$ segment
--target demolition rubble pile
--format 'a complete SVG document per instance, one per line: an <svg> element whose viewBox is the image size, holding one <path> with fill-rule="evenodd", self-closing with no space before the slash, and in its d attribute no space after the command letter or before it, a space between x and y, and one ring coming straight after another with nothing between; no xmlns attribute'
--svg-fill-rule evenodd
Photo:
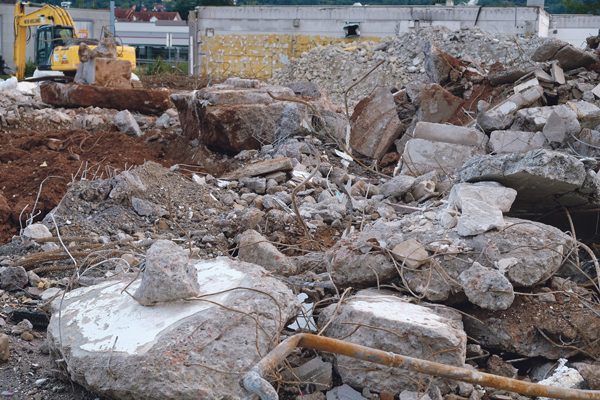
<svg viewBox="0 0 600 400"><path fill-rule="evenodd" d="M275 84L306 81L317 83L320 87L329 92L332 100L337 104L344 104L344 91L382 60L386 63L348 94L349 106L352 107L371 92L372 88L378 86L401 86L410 83L429 82L424 63L425 55L421 48L422 40L427 37L445 53L472 63L479 69L489 69L491 65L498 61L509 67L526 67L532 65L529 55L539 46L541 39L536 36L526 38L513 36L513 37L487 32L477 27L466 27L457 32L444 27L425 27L416 32L402 33L392 40L380 42L370 41L356 41L315 48L302 54L300 58L291 61L287 67L276 71L270 81Z"/></svg>
<svg viewBox="0 0 600 400"><path fill-rule="evenodd" d="M105 178L74 181L59 205L40 222L26 221L21 234L0 250L0 298L15 310L0 339L0 357L8 360L18 340L33 340L32 325L20 311L26 305L51 315L47 332L48 350L71 379L103 397L123 399L245 398L251 390L267 399L271 385L261 380L256 365L284 339L308 333L341 340L347 350L357 345L461 368L494 374L494 388L382 365L330 351L296 350L264 375L282 397L302 399L530 399L512 392L530 381L565 389L600 390L600 313L595 232L586 220L597 218L600 196L597 158L600 145L600 92L597 56L554 39L531 51L532 64L511 66L496 63L488 70L444 52L429 38L420 43L427 81L376 87L356 105L349 119L318 84L288 81L282 86L235 78L192 93L172 94L183 134L198 157L197 165L177 164L168 169L151 162ZM461 108L465 99L476 103L476 111L467 115ZM469 117L463 127L450 124L460 112ZM493 87L484 98L467 99L473 92ZM210 171L228 165L225 173Z"/></svg>

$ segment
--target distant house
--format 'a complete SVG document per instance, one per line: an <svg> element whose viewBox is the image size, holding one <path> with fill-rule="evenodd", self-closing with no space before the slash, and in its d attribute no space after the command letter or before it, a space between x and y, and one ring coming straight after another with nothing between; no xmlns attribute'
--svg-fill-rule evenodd
<svg viewBox="0 0 600 400"><path fill-rule="evenodd" d="M178 12L150 11L135 11L131 9L115 9L115 19L120 22L144 22L167 21L181 21L182 19Z"/></svg>

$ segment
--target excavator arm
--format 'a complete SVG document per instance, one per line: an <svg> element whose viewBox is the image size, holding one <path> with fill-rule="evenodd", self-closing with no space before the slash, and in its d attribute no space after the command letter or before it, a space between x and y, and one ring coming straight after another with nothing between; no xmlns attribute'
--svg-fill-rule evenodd
<svg viewBox="0 0 600 400"><path fill-rule="evenodd" d="M17 2L15 5L14 34L15 32L14 53L13 59L16 69L16 76L19 81L24 79L25 73L26 56L27 34L28 28L33 26L48 25L61 25L73 27L73 37L77 38L77 35L73 20L69 13L64 9L57 6L27 2L28 3ZM29 13L25 13L25 6L34 7L38 7L38 9Z"/></svg>

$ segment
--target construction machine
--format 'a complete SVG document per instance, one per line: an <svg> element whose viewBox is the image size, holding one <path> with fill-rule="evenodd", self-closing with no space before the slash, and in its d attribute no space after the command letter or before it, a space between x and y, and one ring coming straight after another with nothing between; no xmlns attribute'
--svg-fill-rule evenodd
<svg viewBox="0 0 600 400"><path fill-rule="evenodd" d="M71 15L64 9L58 6L26 2L28 3L16 2L15 8L14 31L15 29L14 60L17 80L23 80L25 76L26 52L26 46L31 38L31 27L38 27L35 37L35 62L39 70L56 71L61 71L66 75L75 76L79 62L79 44L83 42L93 50L98 43L97 39L79 38ZM135 49L130 46L117 46L117 58L130 61L132 66L132 71L136 66ZM38 8L34 11L25 14L25 6Z"/></svg>

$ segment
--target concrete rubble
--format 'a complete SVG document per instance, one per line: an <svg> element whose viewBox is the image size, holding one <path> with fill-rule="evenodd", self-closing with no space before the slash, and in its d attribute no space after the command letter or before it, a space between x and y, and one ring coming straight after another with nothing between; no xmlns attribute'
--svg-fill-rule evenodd
<svg viewBox="0 0 600 400"><path fill-rule="evenodd" d="M16 223L19 234L0 249L0 361L15 367L26 343L45 342L55 370L102 398L135 399L246 398L241 378L283 340L306 332L400 355L557 387L598 390L600 323L597 211L600 206L600 90L600 63L595 54L554 39L506 38L469 27L453 32L445 28L429 27L385 42L350 42L311 49L266 82L232 77L193 91L143 90L127 88L126 70L111 84L101 74L112 61L110 43L93 54L83 47L77 85L53 83L29 86L11 81L0 92L0 120L4 135L51 125L55 130L81 130L98 141L104 131L160 148L164 164L147 161L99 175L73 176L60 200L35 217L0 192L0 223ZM335 399L525 400L529 396L384 366L327 351L296 349L266 375L282 398ZM50 136L43 144L52 152L71 151L77 147ZM47 377L33 374L19 390L43 390ZM384 62L350 92L347 111L343 92L380 61ZM14 162L9 151L1 151L0 164ZM136 98L122 94L136 90Z"/></svg>

